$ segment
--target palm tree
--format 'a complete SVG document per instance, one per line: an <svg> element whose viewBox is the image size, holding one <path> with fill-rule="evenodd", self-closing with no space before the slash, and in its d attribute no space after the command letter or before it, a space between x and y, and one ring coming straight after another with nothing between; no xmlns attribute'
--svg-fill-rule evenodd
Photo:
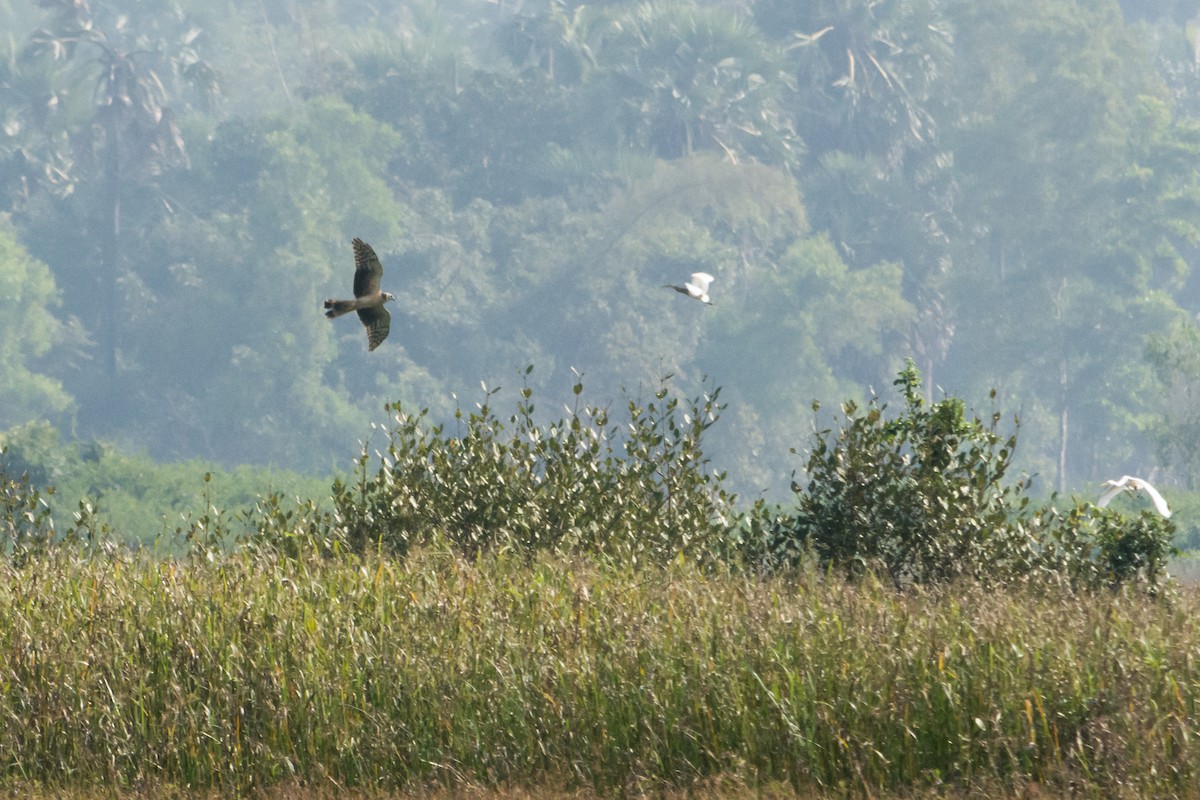
<svg viewBox="0 0 1200 800"><path fill-rule="evenodd" d="M73 189L73 160L60 112L65 100L54 86L53 72L44 65L23 63L14 57L0 63L0 186L5 187L4 197L0 197L0 210L16 211L37 191L44 188L59 196L69 195Z"/></svg>
<svg viewBox="0 0 1200 800"><path fill-rule="evenodd" d="M780 95L786 81L779 50L765 41L746 16L721 5L706 6L668 2L648 3L615 12L605 32L597 60L625 109L625 127L631 140L652 150L661 158L675 159L703 151L719 152L734 160L748 154L767 162L788 162L799 149L790 125L780 106Z"/></svg>
<svg viewBox="0 0 1200 800"><path fill-rule="evenodd" d="M595 23L601 18L590 5L579 5L571 8L565 0L549 0L545 13L516 13L496 29L497 40L508 58L519 68L538 68L550 80L566 86L575 86L584 80L589 70L595 67L596 59L592 45L596 28Z"/></svg>
<svg viewBox="0 0 1200 800"><path fill-rule="evenodd" d="M876 156L889 166L898 166L908 149L933 139L935 119L929 105L934 101L934 85L952 58L950 29L937 0L915 0L901 3L878 0L817 0L800 4L791 0L762 0L754 6L755 17L764 33L782 38L789 53L797 85L797 118L799 131L811 153L817 156L832 150Z"/></svg>
<svg viewBox="0 0 1200 800"><path fill-rule="evenodd" d="M91 112L85 123L69 133L81 170L98 169L100 180L98 231L100 259L100 342L104 372L110 377L116 376L117 324L120 315L117 286L122 260L122 196L133 182L146 189L151 179L173 163L187 163L184 141L169 100L173 99L170 90L186 83L201 89L206 99L216 99L217 87L215 72L198 56L193 46L201 31L186 26L174 43L134 32L124 14L98 19L85 0L39 0L39 6L57 12L52 25L34 32L22 56L30 62L45 60L66 66L61 75L68 88L62 91L69 96L72 88L90 86Z"/></svg>

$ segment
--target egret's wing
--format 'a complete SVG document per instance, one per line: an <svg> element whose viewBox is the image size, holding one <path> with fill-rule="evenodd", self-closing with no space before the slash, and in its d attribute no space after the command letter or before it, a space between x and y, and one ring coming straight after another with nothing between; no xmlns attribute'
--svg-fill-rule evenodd
<svg viewBox="0 0 1200 800"><path fill-rule="evenodd" d="M1111 500L1125 488L1122 483L1115 481L1107 481L1101 486L1105 488L1096 503L1097 507L1103 508L1107 506Z"/></svg>
<svg viewBox="0 0 1200 800"><path fill-rule="evenodd" d="M357 314L366 328L368 337L368 350L373 352L387 336L390 330L391 315L383 305L358 310Z"/></svg>
<svg viewBox="0 0 1200 800"><path fill-rule="evenodd" d="M691 282L702 289L702 293L706 293L710 285L713 281L714 277L708 273L699 272L691 274L690 278Z"/></svg>
<svg viewBox="0 0 1200 800"><path fill-rule="evenodd" d="M380 290L383 268L373 249L359 238L355 238L352 242L355 259L355 270L353 288L356 297L377 294Z"/></svg>
<svg viewBox="0 0 1200 800"><path fill-rule="evenodd" d="M1155 488L1145 481L1139 481L1139 488L1144 490L1148 494L1156 509L1165 519L1171 517L1171 512L1165 500L1162 496Z"/></svg>

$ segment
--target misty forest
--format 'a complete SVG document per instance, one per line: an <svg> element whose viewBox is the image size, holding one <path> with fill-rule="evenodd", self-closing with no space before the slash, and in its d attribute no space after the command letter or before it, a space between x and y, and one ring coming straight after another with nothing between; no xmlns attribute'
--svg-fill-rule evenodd
<svg viewBox="0 0 1200 800"><path fill-rule="evenodd" d="M1016 463L1041 492L1094 494L1100 481L1127 473L1191 490L1200 469L1200 22L1181 0L1116 3L814 0L579 2L572 0L196 1L2 0L0 89L0 431L31 464L67 440L168 461L199 459L229 468L245 463L319 476L346 469L392 401L444 422L490 395L536 389L539 415L561 416L579 382L587 403L617 407L667 386L685 396L720 388L724 412L709 436L708 455L742 497L783 497L823 407L885 394L907 358L922 372L927 397L957 396L1021 431ZM374 353L354 316L327 322L320 303L351 290L354 236L373 245L386 269L382 287L393 294L391 335ZM711 307L663 289L698 271L713 275Z"/></svg>
<svg viewBox="0 0 1200 800"><path fill-rule="evenodd" d="M994 797L1200 798L1200 589L1179 577L1200 538L1200 15L1186 0L0 0L0 787L14 796L339 797L355 787L395 797L609 797Z"/></svg>

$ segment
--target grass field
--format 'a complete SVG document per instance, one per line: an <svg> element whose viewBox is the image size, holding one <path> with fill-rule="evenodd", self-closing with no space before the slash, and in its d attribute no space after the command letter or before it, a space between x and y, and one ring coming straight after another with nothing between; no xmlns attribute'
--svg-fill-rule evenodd
<svg viewBox="0 0 1200 800"><path fill-rule="evenodd" d="M1138 593L1073 594L1043 587L995 590L969 585L901 593L869 581L854 585L812 574L766 577L676 564L633 571L581 557L463 559L432 546L401 560L344 556L284 558L254 548L223 556L166 562L132 554L83 556L68 548L46 551L24 563L0 562L0 784L18 792L37 786L56 797L176 786L214 795L260 791L267 796L311 797L354 789L433 797L502 792L493 796L602 796L616 793L707 796L932 794L938 796L1199 796L1196 705L1200 692L1200 594L1180 587L1153 599Z"/></svg>

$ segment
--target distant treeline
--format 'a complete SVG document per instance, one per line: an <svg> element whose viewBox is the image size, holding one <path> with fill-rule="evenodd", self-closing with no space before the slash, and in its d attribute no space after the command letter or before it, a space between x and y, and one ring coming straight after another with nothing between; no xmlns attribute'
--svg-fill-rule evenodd
<svg viewBox="0 0 1200 800"><path fill-rule="evenodd" d="M1200 20L1188 2L1094 2L790 0L612 2L440 0L266 4L181 0L152 4L13 1L1 5L0 79L0 429L44 420L71 439L113 441L129 453L323 473L352 468L345 444L366 437L396 401L449 425L480 382L515 393L522 383L551 399L535 415L549 420L585 374L591 401L652 394L666 375L688 395L716 384L729 408L710 436L710 454L741 494L785 500L816 401L867 400L911 357L925 376L927 402L944 393L1018 413L1023 437L1014 466L1035 476L1034 492L1087 488L1126 472L1190 489L1200 466L1200 329L1200 175ZM360 326L325 321L319 301L349 291L354 236L373 245L385 265L384 288L398 295L389 339L368 355ZM662 289L696 271L714 275L711 308Z"/></svg>

